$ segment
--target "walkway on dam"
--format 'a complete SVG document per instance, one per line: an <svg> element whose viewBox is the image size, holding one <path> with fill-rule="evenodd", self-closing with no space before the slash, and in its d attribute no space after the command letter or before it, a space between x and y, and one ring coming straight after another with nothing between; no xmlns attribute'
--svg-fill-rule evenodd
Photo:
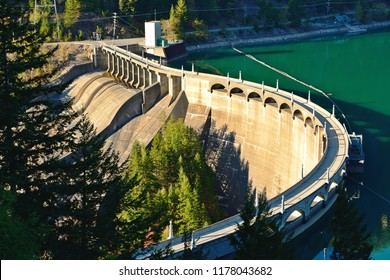
<svg viewBox="0 0 390 280"><path fill-rule="evenodd" d="M316 220L316 215L307 223L303 224L310 216L311 203L320 195L327 198L329 193L338 183L343 174L342 170L345 166L345 161L348 155L348 135L346 130L337 119L324 109L309 101L298 96L294 96L290 93L267 86L263 86L247 82L256 91L264 90L272 95L280 97L288 102L294 103L308 112L312 112L310 119L315 120L326 128L326 140L324 155L311 172L307 174L298 182L282 193L273 198L269 202L272 214L277 215L284 213L282 217L283 223L286 222L289 230L293 229L297 226L296 231L292 234L296 235L305 230L310 224ZM108 53L108 70L121 77L125 72L122 65L126 65L123 61L130 61L136 67L150 71L154 71L159 75L169 76L170 81L169 92L174 97L174 89L178 92L179 88L174 88L173 79L186 79L187 75L191 80L191 75L198 75L213 79L212 75L180 70L162 66L158 63L141 57L121 49L110 46L103 46L102 51ZM197 246L213 242L210 247L214 250L208 257L220 257L233 251L226 237L235 232L237 225L242 222L238 214L193 232L193 238ZM177 253L181 252L185 247L181 235L170 240L164 241L153 246L152 250L163 250L170 244L172 249ZM151 251L135 256L139 259L149 258ZM244 80L230 78L230 83L247 84ZM302 210L303 218L294 215ZM331 206L336 196L332 196L331 202L328 201ZM282 201L284 195L284 207L281 207ZM224 245L213 246L217 242ZM222 77L216 77L217 83ZM181 87L183 95L186 91ZM286 219L290 217L298 219ZM123 59L122 64L118 62ZM119 63L114 67L114 63ZM337 180L334 184L332 180Z"/></svg>
<svg viewBox="0 0 390 280"><path fill-rule="evenodd" d="M336 119L330 113L323 109L316 107L316 116L324 125L326 121L326 131L328 139L328 146L323 158L314 169L310 173L294 186L287 190L283 193L269 201L271 213L276 214L280 213L281 203L281 195L284 195L285 199L284 207L286 209L300 201L311 194L322 186L328 182L328 166L330 174L337 173L340 168L343 164L348 151L348 136L344 129L341 129ZM237 225L242 222L241 218L238 214L193 232L193 238L196 246L204 244L226 237L235 232ZM156 245L155 250L164 250L170 244L175 253L180 252L184 250L184 244L182 240L182 235L169 240L164 241ZM304 107L308 110L312 110L314 103L309 103L303 98L297 97L295 102ZM144 259L149 257L150 252L137 256L137 259ZM304 231L307 227L303 226L293 235L295 236ZM283 93L273 92L279 94L283 96Z"/></svg>

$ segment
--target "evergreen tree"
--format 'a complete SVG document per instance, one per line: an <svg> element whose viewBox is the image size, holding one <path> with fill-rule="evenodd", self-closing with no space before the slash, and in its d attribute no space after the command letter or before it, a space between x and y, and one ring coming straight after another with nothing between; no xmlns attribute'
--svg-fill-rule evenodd
<svg viewBox="0 0 390 280"><path fill-rule="evenodd" d="M44 234L39 228L46 228L52 216L49 205L57 202L53 197L53 185L57 183L59 178L58 159L70 150L70 146L73 138L73 130L68 128L76 115L71 108L70 103L62 104L54 104L42 95L37 98L39 94L53 92L61 89L61 87L46 86L53 72L46 72L36 73L45 65L55 49L45 53L40 50L44 39L28 25L27 14L19 7L10 6L7 1L0 1L0 128L0 184L8 186L15 195L17 200L13 205L15 222L18 218L31 226L31 233Z"/></svg>
<svg viewBox="0 0 390 280"><path fill-rule="evenodd" d="M260 17L263 21L263 24L266 26L272 26L278 23L278 11L273 7L272 3L268 0L260 0L259 3L260 8L259 15L259 19Z"/></svg>
<svg viewBox="0 0 390 280"><path fill-rule="evenodd" d="M147 150L138 143L134 144L130 155L129 166L125 174L125 179L128 183L128 190L122 199L120 209L117 215L117 229L121 242L117 253L123 257L133 257L139 250L160 240L163 232L171 219L174 223L176 233L182 233L202 227L210 222L208 211L218 213L218 207L215 199L214 184L214 175L205 163L195 130L184 125L182 120L177 121L170 119L159 134L153 140L151 151ZM212 218L216 218L218 214L214 214Z"/></svg>
<svg viewBox="0 0 390 280"><path fill-rule="evenodd" d="M73 26L77 23L77 21L80 16L81 7L80 2L79 0L66 0L65 4L64 19L64 26L67 28L69 28Z"/></svg>
<svg viewBox="0 0 390 280"><path fill-rule="evenodd" d="M334 236L333 239L333 245L334 249L331 256L332 259L351 260L365 260L370 259L370 256L373 249L369 239L370 235L367 231L366 225L363 225L363 215L358 215L357 210L349 200L345 190L341 189L340 188L338 197L335 204L334 213L332 221L332 228Z"/></svg>
<svg viewBox="0 0 390 280"><path fill-rule="evenodd" d="M104 139L96 135L96 131L92 125L84 115L76 126L76 136L72 154L63 160L63 180L57 185L58 195L62 202L59 209L60 216L56 217L57 233L57 239L62 241L58 242L55 252L55 258L90 259L97 258L100 254L100 247L102 246L101 229L103 225L99 224L100 216L106 214L103 210L107 194L110 191L120 188L120 181L121 167L118 166L119 158L118 154L113 152L111 148L104 150ZM62 250L65 246L66 250Z"/></svg>
<svg viewBox="0 0 390 280"><path fill-rule="evenodd" d="M288 245L285 242L286 236L284 230L279 228L279 224L278 217L270 217L270 211L265 193L258 194L258 209L254 206L255 194L250 193L243 207L240 212L240 215L243 221L242 224L237 225L236 233L231 238L232 245L236 248L236 258L239 259L288 259L292 257L292 252Z"/></svg>
<svg viewBox="0 0 390 280"><path fill-rule="evenodd" d="M204 41L208 39L209 36L208 31L207 25L202 21L204 20L195 19L192 24L192 27L194 31L194 35L197 41Z"/></svg>
<svg viewBox="0 0 390 280"><path fill-rule="evenodd" d="M117 230L119 242L117 250L117 255L126 258L132 258L138 251L143 249L147 245L156 242L160 239L163 229L160 224L165 224L166 220L163 214L167 211L166 207L167 203L167 195L164 188L159 190L160 186L153 172L155 168L146 148L136 142L133 146L130 156L129 165L125 173L126 191L120 203L116 218L117 224L116 228Z"/></svg>
<svg viewBox="0 0 390 280"><path fill-rule="evenodd" d="M41 47L43 40L35 30L29 26L27 18L27 13L20 8L13 5L9 5L7 0L6 1L0 1L0 109L0 182L11 186L12 190L16 190L17 183L15 175L21 167L17 161L17 150L21 148L14 145L19 129L21 128L19 115L25 112L27 103L41 93L47 92L52 89L44 87L52 73L45 73L38 76L30 69L41 69L55 50L52 50L46 53L41 53Z"/></svg>
<svg viewBox="0 0 390 280"><path fill-rule="evenodd" d="M163 32L169 41L170 40L182 40L184 37L184 30L186 23L187 25L188 17L188 10L186 5L185 0L178 0L178 2L176 6L176 9L172 4L171 6L169 19L167 20L162 21L162 26Z"/></svg>
<svg viewBox="0 0 390 280"><path fill-rule="evenodd" d="M42 37L46 37L50 35L51 28L50 25L47 14L43 14L40 21L40 27L39 32Z"/></svg>
<svg viewBox="0 0 390 280"><path fill-rule="evenodd" d="M35 259L39 258L41 252L42 232L44 229L36 227L37 220L33 218L31 218L27 221L20 219L14 211L14 205L16 201L16 195L8 189L1 186L0 191L0 259L4 260Z"/></svg>
<svg viewBox="0 0 390 280"><path fill-rule="evenodd" d="M302 6L302 0L289 0L288 5L288 10L290 22L291 26L299 27L302 23L302 20L305 14L304 8L300 6Z"/></svg>
<svg viewBox="0 0 390 280"><path fill-rule="evenodd" d="M135 12L136 7L138 0L119 0L119 9L122 14L126 14L126 15L130 14L134 14Z"/></svg>
<svg viewBox="0 0 390 280"><path fill-rule="evenodd" d="M205 206L201 203L201 199L196 188L194 188L191 186L187 176L185 174L183 168L180 168L178 181L177 185L177 189L178 203L175 223L178 227L178 233L180 234L204 227L209 224L209 220Z"/></svg>
<svg viewBox="0 0 390 280"><path fill-rule="evenodd" d="M188 19L188 9L185 0L178 0L175 11L175 16L179 18L180 24L182 28L183 28L186 23Z"/></svg>

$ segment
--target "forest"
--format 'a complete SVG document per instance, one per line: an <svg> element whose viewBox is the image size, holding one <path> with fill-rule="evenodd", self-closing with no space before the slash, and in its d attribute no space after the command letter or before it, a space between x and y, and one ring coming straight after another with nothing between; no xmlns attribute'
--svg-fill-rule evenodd
<svg viewBox="0 0 390 280"><path fill-rule="evenodd" d="M200 0L169 0L164 1L150 0L111 0L107 1L99 0L95 1L85 0L29 0L28 3L21 1L30 11L30 22L39 24L41 34L49 34L46 40L59 41L64 41L108 38L143 37L144 21L161 20L163 24L163 33L168 40L185 40L189 42L201 42L209 39L208 28L220 28L220 36L226 36L225 28L232 27L249 26L253 27L253 36L258 32L275 28L308 28L310 20L314 18L328 17L332 23L335 14L350 14L355 22L366 23L373 21L381 21L390 19L389 1L379 0L368 1L362 0L339 1L305 0ZM56 3L56 15L52 3ZM114 20L117 27L114 35Z"/></svg>

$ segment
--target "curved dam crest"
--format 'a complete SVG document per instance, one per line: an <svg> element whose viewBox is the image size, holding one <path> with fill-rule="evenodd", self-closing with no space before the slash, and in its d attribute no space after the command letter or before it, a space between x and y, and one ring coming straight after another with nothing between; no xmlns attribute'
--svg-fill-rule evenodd
<svg viewBox="0 0 390 280"><path fill-rule="evenodd" d="M274 87L233 78L169 68L114 46L103 45L94 51L94 66L104 72L94 72L81 77L67 90L67 95L75 100L75 109L84 111L97 127L97 131L107 139L106 145L113 145L114 149L120 152L122 162L127 160L133 143L137 140L147 147L170 116L184 119L186 123L197 130L208 154L216 161L210 163L216 172L220 170L218 164L223 165L226 179L235 189L231 200L236 205L229 205L236 212L239 206L239 192L244 193L249 183L261 191L266 190L272 215L280 219L282 227L296 235L308 228L328 210L336 199L336 187L341 184L346 173L346 163L348 156L349 139L347 131L334 115L310 101ZM194 238L198 238L197 245L207 244L210 258L218 258L233 251L227 236L235 232L237 223L242 222L238 214L227 219L194 231ZM177 237L156 245L156 250L165 248L170 242L175 252L181 252L185 248L181 237ZM147 253L138 258L148 258Z"/></svg>
<svg viewBox="0 0 390 280"><path fill-rule="evenodd" d="M224 133L234 133L234 146L240 150L241 161L248 164L247 182L237 182L242 185L251 181L253 185L261 190L266 189L268 199L275 197L297 183L319 163L324 151L324 129L312 113L294 103L279 100L275 89L268 88L263 91L257 84L249 85L235 85L229 81L229 89L209 75L204 74L207 79L203 79L193 73L186 74L185 89L174 95L163 91L160 83L156 81L153 85L137 89L125 87L100 71L80 76L74 83L68 95L74 98L74 109L85 112L96 128L98 133L107 138L107 146L112 144L114 149L120 153L122 162L128 158L132 145L136 140L148 146L165 121L172 115L184 119L186 124L192 126L202 135L212 135L206 130L208 121L214 125L211 129L220 130L226 127ZM230 168L233 175L239 170L240 166L231 165ZM152 103L148 111L143 110L143 105L147 102Z"/></svg>

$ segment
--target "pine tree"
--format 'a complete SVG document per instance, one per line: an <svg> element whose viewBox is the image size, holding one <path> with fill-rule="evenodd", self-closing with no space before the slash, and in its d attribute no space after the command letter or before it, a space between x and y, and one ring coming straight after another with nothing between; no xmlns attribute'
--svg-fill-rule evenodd
<svg viewBox="0 0 390 280"><path fill-rule="evenodd" d="M298 27L302 25L302 20L305 14L304 8L300 6L302 5L302 0L289 0L288 5L288 10L291 26Z"/></svg>
<svg viewBox="0 0 390 280"><path fill-rule="evenodd" d="M20 115L26 111L26 106L32 99L40 94L53 90L45 86L48 80L53 73L45 73L41 75L36 75L31 69L41 69L55 50L55 49L45 53L41 53L41 46L44 39L33 29L29 26L27 18L27 13L20 8L13 5L8 5L8 1L0 1L0 109L0 183L9 184L14 191L18 184L15 176L20 168L23 168L17 160L18 152L21 149L13 144L17 141L18 133L24 127L20 122Z"/></svg>
<svg viewBox="0 0 390 280"><path fill-rule="evenodd" d="M76 126L76 138L74 143L73 152L63 160L63 180L57 185L58 196L62 201L59 211L60 215L56 217L57 231L57 238L64 242L58 242L58 246L54 248L55 258L90 259L97 258L100 254L100 248L102 245L101 230L99 222L101 215L105 215L104 206L106 197L108 192L120 188L120 181L121 167L118 166L119 158L118 154L112 151L110 147L104 151L104 139L96 135L96 131L88 119L83 115L81 119ZM62 250L65 246L66 250Z"/></svg>
<svg viewBox="0 0 390 280"><path fill-rule="evenodd" d="M125 15L134 14L135 12L135 11L138 0L119 0L119 9L122 14L127 14Z"/></svg>
<svg viewBox="0 0 390 280"><path fill-rule="evenodd" d="M177 186L178 205L177 208L175 224L178 226L178 233L180 234L204 227L209 224L209 220L205 206L201 203L201 199L196 188L194 188L191 186L187 176L185 174L183 168L180 168L178 181Z"/></svg>
<svg viewBox="0 0 390 280"><path fill-rule="evenodd" d="M265 193L258 194L258 207L257 211L254 205L255 195L254 193L250 193L240 213L243 222L237 226L236 234L231 237L231 243L236 249L236 259L251 259L255 260L264 259L287 259L291 258L292 251L285 242L286 236L284 230L279 228L279 222L277 217L270 217L270 212Z"/></svg>
<svg viewBox="0 0 390 280"><path fill-rule="evenodd" d="M16 201L16 195L8 189L0 185L0 259L4 260L37 259L40 257L41 249L42 236L43 228L36 227L37 219L31 218L26 221L20 218L14 211L14 205Z"/></svg>
<svg viewBox="0 0 390 280"><path fill-rule="evenodd" d="M178 0L175 11L175 16L179 18L180 23L183 28L188 19L188 9L185 0Z"/></svg>
<svg viewBox="0 0 390 280"><path fill-rule="evenodd" d="M370 257L373 247L370 241L370 233L367 232L367 227L363 223L363 215L358 215L357 210L349 200L345 190L341 189L340 188L338 197L335 204L334 213L332 221L332 228L334 236L333 239L333 245L334 249L331 256L332 259L353 260L365 260L370 259Z"/></svg>
<svg viewBox="0 0 390 280"><path fill-rule="evenodd" d="M43 14L40 21L40 27L39 32L42 37L46 37L50 35L51 28L50 25L47 14Z"/></svg>
<svg viewBox="0 0 390 280"><path fill-rule="evenodd" d="M66 0L65 4L64 21L64 26L67 28L69 28L73 26L77 23L77 21L80 16L81 5L79 0Z"/></svg>

